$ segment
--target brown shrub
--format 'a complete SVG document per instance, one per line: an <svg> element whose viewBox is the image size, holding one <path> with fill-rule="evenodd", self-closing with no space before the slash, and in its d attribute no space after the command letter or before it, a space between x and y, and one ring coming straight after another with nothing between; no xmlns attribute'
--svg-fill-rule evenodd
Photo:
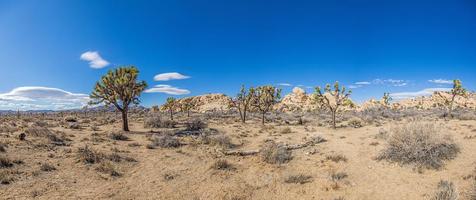
<svg viewBox="0 0 476 200"><path fill-rule="evenodd" d="M441 180L438 185L437 191L435 195L433 196L432 200L457 200L458 198L458 193L455 188L452 182L445 181Z"/></svg>
<svg viewBox="0 0 476 200"><path fill-rule="evenodd" d="M274 142L267 142L263 147L260 152L262 159L266 162L272 164L282 164L287 162L291 160L292 158L291 151L290 151L283 146L279 145Z"/></svg>

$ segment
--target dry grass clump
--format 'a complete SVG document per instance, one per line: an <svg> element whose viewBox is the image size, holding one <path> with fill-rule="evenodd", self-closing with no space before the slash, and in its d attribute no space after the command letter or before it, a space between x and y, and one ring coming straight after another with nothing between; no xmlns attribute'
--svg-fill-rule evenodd
<svg viewBox="0 0 476 200"><path fill-rule="evenodd" d="M312 176L300 174L296 175L291 175L289 176L285 179L285 183L302 184L304 184L312 181Z"/></svg>
<svg viewBox="0 0 476 200"><path fill-rule="evenodd" d="M12 160L4 156L0 156L0 168L8 168L13 167L13 163L14 163Z"/></svg>
<svg viewBox="0 0 476 200"><path fill-rule="evenodd" d="M292 129L290 127L286 127L284 128L279 132L282 134L287 134L292 133Z"/></svg>
<svg viewBox="0 0 476 200"><path fill-rule="evenodd" d="M78 150L78 155L79 159L85 163L89 164L100 163L105 157L105 155L90 148L86 145L85 147L80 147Z"/></svg>
<svg viewBox="0 0 476 200"><path fill-rule="evenodd" d="M68 122L73 123L77 122L79 121L75 118L77 117L71 116L66 116L64 119L65 122Z"/></svg>
<svg viewBox="0 0 476 200"><path fill-rule="evenodd" d="M348 159L343 155L341 154L330 154L332 155L327 155L326 158L328 160L330 160L337 163L342 161L343 162L347 162Z"/></svg>
<svg viewBox="0 0 476 200"><path fill-rule="evenodd" d="M203 135L201 135L200 140L203 144L205 144L217 146L224 148L231 148L235 145L232 142L230 137L226 135L222 134L207 135L205 134Z"/></svg>
<svg viewBox="0 0 476 200"><path fill-rule="evenodd" d="M365 123L362 121L362 119L355 117L354 117L352 118L348 121L348 126L355 128L360 128L364 126L363 124Z"/></svg>
<svg viewBox="0 0 476 200"><path fill-rule="evenodd" d="M0 153L2 153L6 152L7 146L6 144L2 143L0 143Z"/></svg>
<svg viewBox="0 0 476 200"><path fill-rule="evenodd" d="M49 172L47 171L53 171L57 169L54 167L54 166L47 163L42 163L44 164L41 164L40 169L41 171L45 171Z"/></svg>
<svg viewBox="0 0 476 200"><path fill-rule="evenodd" d="M99 166L96 167L96 170L102 173L108 174L108 175L116 177L122 176L122 174L121 173L117 171L116 167L113 163L109 162L101 162Z"/></svg>
<svg viewBox="0 0 476 200"><path fill-rule="evenodd" d="M29 126L25 131L25 133L31 136L39 137L43 137L48 135L52 133L51 132L48 128L44 127L36 126Z"/></svg>
<svg viewBox="0 0 476 200"><path fill-rule="evenodd" d="M393 162L397 162L403 164L413 164L419 168L424 167L434 169L439 169L444 165L443 161L452 159L456 157L460 150L459 146L448 136L442 136L439 129L435 125L427 123L421 123L415 122L398 127L396 127L391 130L392 134L388 139L387 147L383 150L377 158L380 160L385 159Z"/></svg>
<svg viewBox="0 0 476 200"><path fill-rule="evenodd" d="M6 170L1 170L0 173L0 184L2 184L6 185L12 183L14 179L13 178L11 175L10 171Z"/></svg>
<svg viewBox="0 0 476 200"><path fill-rule="evenodd" d="M261 156L264 161L271 164L282 164L287 162L291 160L292 158L292 152L285 148L284 146L276 144L275 142L267 142L260 151Z"/></svg>
<svg viewBox="0 0 476 200"><path fill-rule="evenodd" d="M178 138L171 135L164 135L160 136L155 136L151 138L152 143L147 145L147 148L152 149L157 148L155 147L168 148L175 148L180 146L181 145L179 140Z"/></svg>
<svg viewBox="0 0 476 200"><path fill-rule="evenodd" d="M123 132L113 132L109 134L109 137L114 140L125 141L129 140L129 136L128 138Z"/></svg>
<svg viewBox="0 0 476 200"><path fill-rule="evenodd" d="M171 120L165 119L165 120L160 117L160 115L151 115L153 116L148 116L148 117L144 119L144 128L175 128L177 124L176 122Z"/></svg>
<svg viewBox="0 0 476 200"><path fill-rule="evenodd" d="M232 164L227 161L228 160L221 159L216 161L215 162L211 167L212 169L219 170L233 170L235 169Z"/></svg>
<svg viewBox="0 0 476 200"><path fill-rule="evenodd" d="M332 172L330 176L331 180L335 182L338 181L342 180L348 177L348 174L345 172Z"/></svg>
<svg viewBox="0 0 476 200"><path fill-rule="evenodd" d="M194 119L186 123L186 130L189 131L199 131L204 129L207 128L207 124L200 119Z"/></svg>
<svg viewBox="0 0 476 200"><path fill-rule="evenodd" d="M458 193L455 188L453 183L451 182L441 180L438 185L437 191L435 195L433 196L432 200L457 200L458 198Z"/></svg>

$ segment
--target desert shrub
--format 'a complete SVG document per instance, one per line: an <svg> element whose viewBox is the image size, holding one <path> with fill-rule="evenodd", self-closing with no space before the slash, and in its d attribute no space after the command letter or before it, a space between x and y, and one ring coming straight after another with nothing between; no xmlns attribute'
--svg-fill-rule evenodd
<svg viewBox="0 0 476 200"><path fill-rule="evenodd" d="M31 136L39 137L43 137L48 135L52 133L51 132L48 128L44 127L34 126L30 126L32 127L28 127L25 131L25 133Z"/></svg>
<svg viewBox="0 0 476 200"><path fill-rule="evenodd" d="M181 145L179 139L173 136L169 135L163 135L161 136L155 136L152 138L152 142L150 147L157 147L168 148L175 148L180 146ZM149 149L149 146L148 147Z"/></svg>
<svg viewBox="0 0 476 200"><path fill-rule="evenodd" d="M94 125L93 125L90 127L92 131L99 131L100 129L98 126Z"/></svg>
<svg viewBox="0 0 476 200"><path fill-rule="evenodd" d="M292 158L291 151L290 151L283 146L279 145L274 142L267 142L260 151L262 159L266 162L272 164L282 164L287 162L291 160Z"/></svg>
<svg viewBox="0 0 476 200"><path fill-rule="evenodd" d="M355 117L351 118L348 122L348 126L355 128L359 128L363 127L363 123L364 124L362 120L360 118Z"/></svg>
<svg viewBox="0 0 476 200"><path fill-rule="evenodd" d="M216 161L215 162L212 166L211 168L217 170L231 170L235 169L232 164L227 161L228 160L221 159Z"/></svg>
<svg viewBox="0 0 476 200"><path fill-rule="evenodd" d="M347 162L348 159L343 155L341 154L330 154L332 155L327 155L326 158L328 160L330 160L337 163L342 161L343 162Z"/></svg>
<svg viewBox="0 0 476 200"><path fill-rule="evenodd" d="M18 135L18 139L21 141L24 141L26 138L26 134L25 133L21 133Z"/></svg>
<svg viewBox="0 0 476 200"><path fill-rule="evenodd" d="M66 122L74 123L79 121L73 116L66 116L64 119L65 123Z"/></svg>
<svg viewBox="0 0 476 200"><path fill-rule="evenodd" d="M42 165L41 163L40 170L43 171L53 171L57 169L53 166L47 163L43 163Z"/></svg>
<svg viewBox="0 0 476 200"><path fill-rule="evenodd" d="M3 152L1 153L6 152L7 146L6 144L2 143L0 143L0 152Z"/></svg>
<svg viewBox="0 0 476 200"><path fill-rule="evenodd" d="M115 165L113 163L109 162L102 162L98 167L97 165L96 170L103 173L108 174L111 176L113 176L117 177L122 175L121 173L117 171Z"/></svg>
<svg viewBox="0 0 476 200"><path fill-rule="evenodd" d="M43 121L37 121L33 124L36 126L43 127L48 127L48 123Z"/></svg>
<svg viewBox="0 0 476 200"><path fill-rule="evenodd" d="M144 119L144 128L176 128L174 127L178 124L174 121L170 120L161 118L160 115L151 115Z"/></svg>
<svg viewBox="0 0 476 200"><path fill-rule="evenodd" d="M476 120L476 114L473 112L467 111L469 112L459 113L454 113L454 117L460 120Z"/></svg>
<svg viewBox="0 0 476 200"><path fill-rule="evenodd" d="M282 134L287 134L292 133L292 129L290 127L286 127L284 128L279 132Z"/></svg>
<svg viewBox="0 0 476 200"><path fill-rule="evenodd" d="M452 182L444 181L443 180L438 183L437 193L436 191L436 193L432 199L433 200L457 200L458 198L458 193L455 188Z"/></svg>
<svg viewBox="0 0 476 200"><path fill-rule="evenodd" d="M12 126L3 124L3 125L0 126L0 133L13 133L19 130L17 129L19 128Z"/></svg>
<svg viewBox="0 0 476 200"><path fill-rule="evenodd" d="M4 156L0 156L0 168L8 168L13 166L13 161L10 159Z"/></svg>
<svg viewBox="0 0 476 200"><path fill-rule="evenodd" d="M285 183L301 184L305 184L306 183L311 182L312 178L312 176L311 176L300 174L296 175L292 175L288 176L285 180Z"/></svg>
<svg viewBox="0 0 476 200"><path fill-rule="evenodd" d="M75 122L69 122L67 127L70 129L80 129L81 127L79 123Z"/></svg>
<svg viewBox="0 0 476 200"><path fill-rule="evenodd" d="M129 136L128 138L123 132L113 132L109 134L109 137L114 140L125 141L129 140Z"/></svg>
<svg viewBox="0 0 476 200"><path fill-rule="evenodd" d="M104 159L105 155L90 148L86 145L85 147L82 147L78 149L78 155L79 159L85 163L90 164L98 163L102 161Z"/></svg>
<svg viewBox="0 0 476 200"><path fill-rule="evenodd" d="M213 135L202 135L200 138L200 139L203 144L207 144L212 145L219 146L223 148L231 148L234 146L232 142L231 143L231 139L229 136L222 134L217 134Z"/></svg>
<svg viewBox="0 0 476 200"><path fill-rule="evenodd" d="M10 172L6 170L1 170L0 173L0 184L4 184L5 185L9 184L14 181L13 177L12 177Z"/></svg>
<svg viewBox="0 0 476 200"><path fill-rule="evenodd" d="M434 124L415 122L391 129L392 135L388 138L386 147L377 158L380 160L385 159L393 162L397 162L403 164L413 164L419 168L423 167L437 169L443 166L443 161L453 159L459 153L460 149L458 145L448 136L442 136L438 128Z"/></svg>
<svg viewBox="0 0 476 200"><path fill-rule="evenodd" d="M65 139L53 133L51 133L46 136L51 143L59 146L63 146L66 145Z"/></svg>
<svg viewBox="0 0 476 200"><path fill-rule="evenodd" d="M319 136L312 136L310 141L315 144L326 142L327 142L327 140L321 136L317 135Z"/></svg>
<svg viewBox="0 0 476 200"><path fill-rule="evenodd" d="M348 177L348 174L345 172L332 172L330 176L331 180L334 181L339 181Z"/></svg>
<svg viewBox="0 0 476 200"><path fill-rule="evenodd" d="M204 129L207 128L207 124L200 119L196 119L192 120L186 123L186 130L189 131L199 131Z"/></svg>

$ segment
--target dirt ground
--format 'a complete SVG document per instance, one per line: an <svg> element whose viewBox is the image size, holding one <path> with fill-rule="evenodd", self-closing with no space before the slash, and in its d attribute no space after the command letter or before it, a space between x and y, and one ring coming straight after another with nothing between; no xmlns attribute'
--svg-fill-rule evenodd
<svg viewBox="0 0 476 200"><path fill-rule="evenodd" d="M0 168L9 183L0 184L0 199L203 199L312 199L323 200L344 199L348 200L419 199L431 199L440 180L447 180L453 182L461 199L469 199L468 193L472 190L476 164L476 120L423 119L441 127L442 133L451 135L462 151L455 158L446 162L442 169L430 169L418 170L411 166L374 159L385 146L386 140L379 137L380 133L413 120L409 118L399 121L385 121L378 125L367 124L359 128L345 127L334 130L311 121L302 125L271 122L262 127L258 118L243 124L234 119L213 119L207 121L209 127L229 137L235 146L227 149L219 146L199 143L194 135L177 137L182 145L176 148L147 148L152 134L162 135L170 129L162 128L154 129L144 128L143 121L131 115L131 132L126 134L128 140L115 140L110 137L111 133L120 132L121 126L120 120L110 123L101 124L97 118L79 117L78 123L80 127L70 127L58 122L64 119L42 120L48 122L48 129L55 131L67 139L65 144L54 144L42 137L27 134L25 140L17 139L23 130L0 133L0 142L6 145L6 151L0 154L14 162L13 166ZM278 164L265 163L260 155L224 155L229 150L259 150L265 142L271 140L281 144L301 144L318 135L327 141L292 150L292 158L289 162ZM114 154L123 158L115 161L108 161L119 174L115 176L97 169L102 163L85 163L78 155L79 149L86 146L107 155ZM287 178L298 175L309 176L303 183L288 183ZM212 166L219 160L225 160L232 166L222 171ZM3 120L4 125L13 122L20 124L20 119ZM32 127L35 119L22 123ZM44 168L45 162L56 169L49 170ZM183 126L179 125L174 130L180 130ZM341 174L341 178L335 178L335 174ZM186 121L185 116L178 120ZM342 159L331 159L338 156Z"/></svg>

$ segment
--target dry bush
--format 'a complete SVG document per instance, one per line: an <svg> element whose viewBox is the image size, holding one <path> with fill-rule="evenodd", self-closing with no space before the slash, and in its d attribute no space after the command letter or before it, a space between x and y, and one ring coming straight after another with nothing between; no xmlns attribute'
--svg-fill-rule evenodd
<svg viewBox="0 0 476 200"><path fill-rule="evenodd" d="M284 128L279 132L282 134L287 134L292 133L292 129L290 127L286 127Z"/></svg>
<svg viewBox="0 0 476 200"><path fill-rule="evenodd" d="M50 134L51 134L51 132L48 128L44 127L34 126L29 126L25 131L25 133L31 136L40 137L44 137Z"/></svg>
<svg viewBox="0 0 476 200"><path fill-rule="evenodd" d="M311 176L300 174L296 175L291 175L287 177L286 176L285 183L301 184L304 184L312 181L312 176Z"/></svg>
<svg viewBox="0 0 476 200"><path fill-rule="evenodd" d="M6 144L2 143L0 143L0 153L6 152L7 146Z"/></svg>
<svg viewBox="0 0 476 200"><path fill-rule="evenodd" d="M413 164L419 168L423 167L435 169L439 169L444 165L443 161L452 159L456 157L460 150L459 146L448 136L442 136L439 129L434 124L414 122L402 126L393 128L391 131L392 135L388 138L386 147L376 159L382 160L382 159L403 164Z"/></svg>
<svg viewBox="0 0 476 200"><path fill-rule="evenodd" d="M282 164L287 162L291 160L292 158L292 152L285 148L284 146L276 144L275 142L267 142L260 151L261 156L264 161L271 164Z"/></svg>
<svg viewBox="0 0 476 200"><path fill-rule="evenodd" d="M212 169L219 170L233 170L235 169L232 164L227 161L228 160L221 159L216 161L215 162L211 167Z"/></svg>
<svg viewBox="0 0 476 200"><path fill-rule="evenodd" d="M438 184L437 192L436 193L433 197L432 200L457 200L458 198L458 193L452 182L445 181L441 180Z"/></svg>
<svg viewBox="0 0 476 200"><path fill-rule="evenodd" d="M177 124L176 122L171 120L165 119L165 120L160 117L160 115L151 115L144 119L144 128L175 128Z"/></svg>
<svg viewBox="0 0 476 200"><path fill-rule="evenodd" d="M113 163L109 162L102 162L98 167L97 165L96 170L103 173L108 174L111 176L113 176L118 177L122 175L121 173L117 171L115 165Z"/></svg>
<svg viewBox="0 0 476 200"><path fill-rule="evenodd" d="M3 124L1 125L0 126L0 133L13 133L19 130L18 128L7 124Z"/></svg>
<svg viewBox="0 0 476 200"><path fill-rule="evenodd" d="M335 182L342 180L348 177L348 174L345 172L332 172L330 176L331 180Z"/></svg>
<svg viewBox="0 0 476 200"><path fill-rule="evenodd" d="M171 135L165 134L167 135L159 136L155 136L151 139L152 141L152 143L148 145L147 144L147 148L152 149L158 146L158 147L167 148L175 148L180 146L181 145L179 139Z"/></svg>
<svg viewBox="0 0 476 200"><path fill-rule="evenodd" d="M330 155L327 155L326 158L328 160L330 160L337 163L342 161L343 162L347 162L348 159L343 155L341 154L334 154Z"/></svg>
<svg viewBox="0 0 476 200"><path fill-rule="evenodd" d="M194 119L186 123L186 130L189 131L199 131L204 129L207 128L207 124L200 119Z"/></svg>
<svg viewBox="0 0 476 200"><path fill-rule="evenodd" d="M355 128L360 128L364 126L363 124L365 123L362 121L362 119L355 117L354 117L352 118L348 121L348 126Z"/></svg>
<svg viewBox="0 0 476 200"><path fill-rule="evenodd" d="M77 117L71 116L66 116L64 119L65 122L68 122L73 123L77 122L79 121L75 118Z"/></svg>
<svg viewBox="0 0 476 200"><path fill-rule="evenodd" d="M217 146L219 146L223 148L231 148L235 145L231 142L231 138L229 136L222 134L218 134L210 135L204 134L200 136L200 139L201 143L206 144Z"/></svg>
<svg viewBox="0 0 476 200"><path fill-rule="evenodd" d="M41 127L47 127L50 125L46 122L42 121L37 121L33 124L36 126Z"/></svg>
<svg viewBox="0 0 476 200"><path fill-rule="evenodd" d="M67 128L72 129L80 129L81 127L79 123L77 122L72 122L68 123L68 124Z"/></svg>
<svg viewBox="0 0 476 200"><path fill-rule="evenodd" d="M13 167L13 163L14 164L12 160L7 157L3 156L0 156L0 168L8 168Z"/></svg>
<svg viewBox="0 0 476 200"><path fill-rule="evenodd" d="M113 132L109 134L109 137L114 140L125 141L129 140L129 136L128 138L123 132Z"/></svg>
<svg viewBox="0 0 476 200"><path fill-rule="evenodd" d="M0 184L2 184L6 185L12 183L14 179L13 178L10 172L11 171L5 170L1 170L0 173Z"/></svg>
<svg viewBox="0 0 476 200"><path fill-rule="evenodd" d="M79 159L85 163L90 164L98 163L102 161L105 157L105 155L90 148L86 145L85 147L82 147L78 149L78 155Z"/></svg>
<svg viewBox="0 0 476 200"><path fill-rule="evenodd" d="M54 167L54 166L47 163L43 163L42 165L41 163L40 170L43 171L53 171L57 169Z"/></svg>

